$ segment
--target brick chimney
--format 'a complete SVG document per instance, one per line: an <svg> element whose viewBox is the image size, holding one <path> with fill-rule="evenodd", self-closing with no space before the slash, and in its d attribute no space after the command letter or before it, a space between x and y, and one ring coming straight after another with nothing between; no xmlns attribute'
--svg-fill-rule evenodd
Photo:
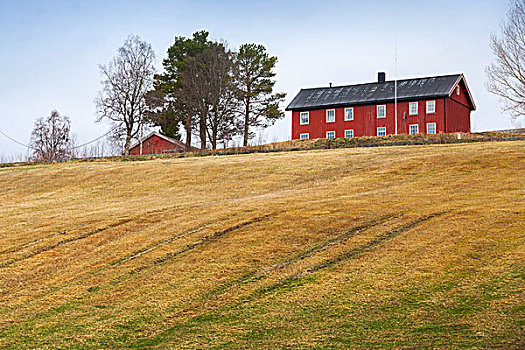
<svg viewBox="0 0 525 350"><path fill-rule="evenodd" d="M386 76L385 72L378 72L378 83L380 84L385 83Z"/></svg>

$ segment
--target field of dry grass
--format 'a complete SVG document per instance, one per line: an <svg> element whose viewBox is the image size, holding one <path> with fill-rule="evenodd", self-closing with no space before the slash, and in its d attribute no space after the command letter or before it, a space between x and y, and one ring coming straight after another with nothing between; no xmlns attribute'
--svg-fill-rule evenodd
<svg viewBox="0 0 525 350"><path fill-rule="evenodd" d="M0 348L93 348L309 348L525 348L525 141L445 145L344 149L124 162L112 161L41 164L0 169Z"/></svg>

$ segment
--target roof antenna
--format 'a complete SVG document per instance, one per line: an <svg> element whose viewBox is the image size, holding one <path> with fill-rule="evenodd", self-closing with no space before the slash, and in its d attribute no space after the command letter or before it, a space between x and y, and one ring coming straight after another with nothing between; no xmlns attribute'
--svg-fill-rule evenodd
<svg viewBox="0 0 525 350"><path fill-rule="evenodd" d="M395 31L395 65L394 84L394 91L395 111L395 135L399 134L398 133L397 110L397 68L398 64L397 45L397 31Z"/></svg>

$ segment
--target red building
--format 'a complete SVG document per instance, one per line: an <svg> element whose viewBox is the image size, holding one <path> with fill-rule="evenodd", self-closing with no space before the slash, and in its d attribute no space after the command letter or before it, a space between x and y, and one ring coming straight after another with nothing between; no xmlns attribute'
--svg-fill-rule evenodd
<svg viewBox="0 0 525 350"><path fill-rule="evenodd" d="M374 83L322 88L302 89L285 110L292 110L292 139L323 138L336 138L366 136L381 136L395 134L470 132L470 113L476 108L463 74L401 80L397 80L397 119L395 115L395 81L385 81L385 73L378 73L378 81Z"/></svg>
<svg viewBox="0 0 525 350"><path fill-rule="evenodd" d="M168 137L156 132L152 132L142 140L142 154L140 148L140 142L138 142L130 148L130 155L137 155L144 154L142 155L160 154L168 152L185 152L185 144L182 142ZM191 150L196 150L193 146Z"/></svg>

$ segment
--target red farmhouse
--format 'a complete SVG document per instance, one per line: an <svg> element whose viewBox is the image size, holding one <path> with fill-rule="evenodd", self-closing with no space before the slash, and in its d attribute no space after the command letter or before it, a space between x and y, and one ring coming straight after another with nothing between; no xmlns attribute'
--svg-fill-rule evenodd
<svg viewBox="0 0 525 350"><path fill-rule="evenodd" d="M395 81L385 81L385 73L380 72L376 83L306 89L301 90L286 109L292 111L292 139L325 138L338 138L360 136L383 136L393 134L412 134L423 133L432 134L442 132L470 132L470 113L476 108L463 74L401 80L397 80L397 122L395 116Z"/></svg>
<svg viewBox="0 0 525 350"><path fill-rule="evenodd" d="M156 154L160 154L168 152L181 152L185 151L185 145L183 142L167 137L156 132L152 132L142 140L142 154L145 155ZM138 142L130 148L130 155L141 155L140 142Z"/></svg>

